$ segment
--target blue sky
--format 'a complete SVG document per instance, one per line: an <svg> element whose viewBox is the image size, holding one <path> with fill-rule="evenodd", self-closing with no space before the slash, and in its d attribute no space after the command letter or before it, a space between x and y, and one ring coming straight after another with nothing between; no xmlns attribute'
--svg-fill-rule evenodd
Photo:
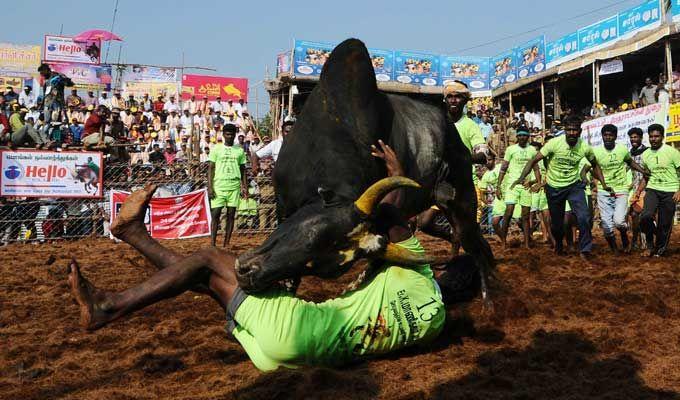
<svg viewBox="0 0 680 400"><path fill-rule="evenodd" d="M249 78L252 89L250 95L251 111L254 107L254 90L259 90L260 114L267 108L266 93L258 83L264 79L266 66L273 73L276 53L291 48L294 38L318 41L338 42L348 37L357 37L372 47L390 49L417 50L451 54L491 56L543 33L548 41L624 9L642 3L642 0L603 0L537 1L523 0L482 2L478 1L377 1L365 0L276 2L272 1L217 1L209 0L171 1L120 0L114 31L125 39L122 45L121 62L163 65L181 65L183 51L186 64L216 68L219 75ZM21 0L3 8L3 27L0 41L24 44L42 44L44 33L58 34L63 25L63 35L74 35L86 29L110 29L115 0L67 0L53 1ZM109 52L109 61L117 61L120 44L115 41ZM498 40L545 25L550 27L504 40ZM571 18L610 5L611 7L577 18ZM498 42L464 51L458 51L492 41Z"/></svg>

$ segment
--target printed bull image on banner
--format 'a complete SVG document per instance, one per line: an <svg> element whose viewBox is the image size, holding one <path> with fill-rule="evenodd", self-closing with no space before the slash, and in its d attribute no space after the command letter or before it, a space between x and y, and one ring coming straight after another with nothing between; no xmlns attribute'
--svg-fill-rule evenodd
<svg viewBox="0 0 680 400"><path fill-rule="evenodd" d="M206 188L182 195L166 197L155 197L151 199L144 220L147 230L152 237L158 239L183 239L210 235L211 216L209 210L209 201ZM113 189L110 196L110 222L115 219L123 203L130 193Z"/></svg>
<svg viewBox="0 0 680 400"><path fill-rule="evenodd" d="M46 62L65 62L87 64L99 64L101 59L101 41L97 40L82 42L76 42L73 37L50 35L45 35L44 42L44 49L43 60Z"/></svg>
<svg viewBox="0 0 680 400"><path fill-rule="evenodd" d="M33 150L24 150L18 151L0 150L0 196L46 197L51 198L99 198L103 196L102 177L102 152L56 152Z"/></svg>
<svg viewBox="0 0 680 400"><path fill-rule="evenodd" d="M517 47L515 51L515 63L517 70L518 79L529 77L545 70L545 43L544 36L539 37L531 40Z"/></svg>
<svg viewBox="0 0 680 400"><path fill-rule="evenodd" d="M335 45L323 42L316 42L297 40L295 41L294 60L294 69L293 74L295 75L299 74L303 76L320 76L323 66L329 57Z"/></svg>
<svg viewBox="0 0 680 400"><path fill-rule="evenodd" d="M461 56L441 56L440 60L441 76L442 85L445 86L454 80L458 80L467 84L471 92L484 92L490 90L489 83L489 58L485 57Z"/></svg>
<svg viewBox="0 0 680 400"><path fill-rule="evenodd" d="M394 56L394 71L395 80L401 83L428 86L436 86L440 84L439 75L440 68L439 65L439 56L428 53L413 52L395 51Z"/></svg>
<svg viewBox="0 0 680 400"><path fill-rule="evenodd" d="M504 84L514 82L517 78L516 71L516 67L514 63L515 54L515 50L511 49L492 58L490 68L490 74L491 76L490 85L492 89L498 88Z"/></svg>
<svg viewBox="0 0 680 400"><path fill-rule="evenodd" d="M394 52L389 50L373 49L368 49L375 73L376 79L379 82L387 82L393 80L394 60Z"/></svg>
<svg viewBox="0 0 680 400"><path fill-rule="evenodd" d="M200 100L203 96L207 96L209 100L214 100L219 96L223 100L232 100L236 102L241 99L247 102L248 90L248 80L245 78L237 78L186 74L182 76L182 90L181 99L188 100L193 96Z"/></svg>

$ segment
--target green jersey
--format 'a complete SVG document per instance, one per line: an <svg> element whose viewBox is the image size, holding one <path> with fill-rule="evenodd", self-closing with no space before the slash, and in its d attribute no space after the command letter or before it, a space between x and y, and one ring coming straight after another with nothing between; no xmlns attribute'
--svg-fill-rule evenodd
<svg viewBox="0 0 680 400"><path fill-rule="evenodd" d="M669 145L663 144L657 151L650 148L642 154L642 165L647 167L650 171L651 175L647 183L647 188L665 192L677 192L680 188L680 182L678 176L678 169L680 169L680 152Z"/></svg>
<svg viewBox="0 0 680 400"><path fill-rule="evenodd" d="M632 159L626 147L617 143L612 150L607 150L603 145L593 148L596 160L602 171L606 184L610 187L617 193L626 193L630 190L627 176L628 166L627 162ZM603 190L602 183L598 181L598 190Z"/></svg>
<svg viewBox="0 0 680 400"><path fill-rule="evenodd" d="M562 188L570 185L576 182L580 181L580 173L581 169L579 165L582 159L586 159L590 161L594 160L594 154L592 148L585 142L579 138L576 144L572 147L567 144L566 140L566 136L562 135L547 142L540 151L543 156L549 158L549 166L547 172L547 184L554 188Z"/></svg>
<svg viewBox="0 0 680 400"><path fill-rule="evenodd" d="M480 128L478 124L464 114L455 124L458 131L460 137L463 143L470 152L472 154L474 147L486 143Z"/></svg>
<svg viewBox="0 0 680 400"><path fill-rule="evenodd" d="M510 185L517 180L520 176L527 163L533 159L537 153L537 150L532 146L528 144L524 148L517 144L514 145L510 146L506 149L504 160L509 163L506 174L504 178Z"/></svg>
<svg viewBox="0 0 680 400"><path fill-rule="evenodd" d="M228 147L221 143L217 143L210 152L208 160L215 164L214 169L215 171L213 183L213 188L216 193L236 190L240 188L241 180L240 166L246 164L246 157L242 147Z"/></svg>
<svg viewBox="0 0 680 400"><path fill-rule="evenodd" d="M234 317L237 326L232 333L243 346L256 367L264 371L274 370L281 366L291 368L302 365L338 365L360 358L386 353L405 347L427 342L435 338L442 330L446 314L439 290L429 265L411 268L389 265L385 265L383 270L370 282L357 290L321 303L307 302L285 292L278 291L246 297L237 310ZM414 252L424 252L423 248L414 236L398 245Z"/></svg>
<svg viewBox="0 0 680 400"><path fill-rule="evenodd" d="M486 191L490 187L492 187L494 191L497 184L498 177L500 170L500 164L497 164L493 170L486 171L479 182L477 186L479 190Z"/></svg>

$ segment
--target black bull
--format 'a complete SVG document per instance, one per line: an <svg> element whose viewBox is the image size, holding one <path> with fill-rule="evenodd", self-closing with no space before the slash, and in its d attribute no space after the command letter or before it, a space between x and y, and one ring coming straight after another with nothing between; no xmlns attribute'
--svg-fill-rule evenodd
<svg viewBox="0 0 680 400"><path fill-rule="evenodd" d="M334 49L324 67L318 84L309 96L292 132L285 140L274 171L274 183L284 220L262 245L240 257L237 264L237 274L241 287L247 291L261 290L280 280L307 275L333 277L343 273L359 258L384 258L397 262L418 263L424 260L391 254L394 246L388 246L373 215L374 205L386 191L404 184L398 182L363 197L360 205L354 203L370 186L387 176L384 162L370 155L370 146L381 139L392 147L401 162L407 176L421 184L420 189L406 187L402 215L413 216L436 204L452 224L457 224L463 249L475 258L482 272L483 296L486 296L486 278L495 264L491 250L482 235L476 220L477 198L472 179L471 155L463 144L453 123L448 121L444 106L434 106L405 96L384 94L378 91L370 57L363 42L349 38Z"/></svg>

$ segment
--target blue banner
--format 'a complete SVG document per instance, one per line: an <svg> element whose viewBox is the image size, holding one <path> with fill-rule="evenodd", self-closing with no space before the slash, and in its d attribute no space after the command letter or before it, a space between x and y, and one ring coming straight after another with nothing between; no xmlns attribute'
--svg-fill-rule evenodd
<svg viewBox="0 0 680 400"><path fill-rule="evenodd" d="M674 22L680 20L680 0L671 0L671 7L670 12L672 16L672 19Z"/></svg>
<svg viewBox="0 0 680 400"><path fill-rule="evenodd" d="M617 40L619 36L618 33L618 15L605 19L584 28L578 29L579 49L581 52L595 48Z"/></svg>
<svg viewBox="0 0 680 400"><path fill-rule="evenodd" d="M578 35L576 31L547 44L546 47L546 64L551 67L558 61L566 61L571 58L575 57L578 53Z"/></svg>
<svg viewBox="0 0 680 400"><path fill-rule="evenodd" d="M494 89L499 87L506 83L510 83L516 80L516 65L514 65L515 49L511 49L494 57L491 59L490 72L491 77L490 83L490 87Z"/></svg>
<svg viewBox="0 0 680 400"><path fill-rule="evenodd" d="M485 57L463 56L443 56L440 57L440 73L442 86L446 86L450 81L458 80L466 83L472 92L479 91L486 91L490 90L489 83L489 58Z"/></svg>
<svg viewBox="0 0 680 400"><path fill-rule="evenodd" d="M618 31L619 37L653 25L660 22L661 13L658 0L649 0L638 6L619 13L618 18Z"/></svg>
<svg viewBox="0 0 680 400"><path fill-rule="evenodd" d="M525 78L538 73L544 70L546 65L545 48L545 40L544 36L540 36L525 43L515 48L515 63L517 70L518 79Z"/></svg>
<svg viewBox="0 0 680 400"><path fill-rule="evenodd" d="M429 53L411 52L395 51L394 55L395 59L394 66L395 73L394 74L396 80L402 83L429 86L435 86L440 84L439 75L439 56Z"/></svg>
<svg viewBox="0 0 680 400"><path fill-rule="evenodd" d="M368 49L375 72L376 80L379 82L393 81L394 77L393 73L394 69L394 52L390 50Z"/></svg>
<svg viewBox="0 0 680 400"><path fill-rule="evenodd" d="M294 61L294 74L300 74L308 76L320 76L323 66L329 57L332 50L335 46L333 44L322 42L314 42L295 40Z"/></svg>

